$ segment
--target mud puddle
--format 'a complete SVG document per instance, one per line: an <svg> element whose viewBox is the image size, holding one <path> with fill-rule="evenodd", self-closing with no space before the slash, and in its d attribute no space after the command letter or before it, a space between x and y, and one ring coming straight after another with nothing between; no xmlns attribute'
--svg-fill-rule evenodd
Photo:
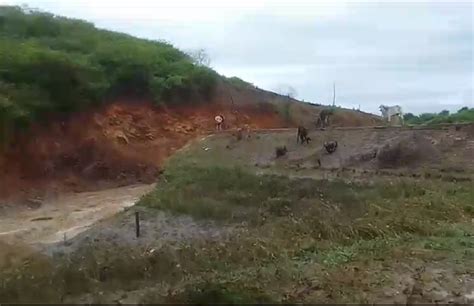
<svg viewBox="0 0 474 306"><path fill-rule="evenodd" d="M60 196L56 199L44 202L38 209L20 209L9 212L0 216L0 240L12 242L20 242L29 244L46 243L53 243L65 240L69 240L101 220L109 217L123 210L127 207L133 206L140 197L152 190L154 184L149 185L135 185L117 188L98 191L64 195Z"/></svg>

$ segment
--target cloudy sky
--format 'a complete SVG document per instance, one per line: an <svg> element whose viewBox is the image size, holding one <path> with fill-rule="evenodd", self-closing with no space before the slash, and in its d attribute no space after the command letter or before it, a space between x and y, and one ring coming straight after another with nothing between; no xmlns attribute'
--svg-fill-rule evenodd
<svg viewBox="0 0 474 306"><path fill-rule="evenodd" d="M400 104L406 112L438 112L444 109L454 111L463 106L474 107L473 96L473 4L471 0L366 1L332 0L171 0L164 1L156 0L0 0L4 4L25 4L57 14L89 20L99 27L125 32L136 36L168 41L184 50L203 48L211 55L213 68L227 76L237 76L262 88L274 91L289 85L296 89L298 98L308 101L326 104L331 103L333 81L336 85L338 105L373 112L377 112L380 104Z"/></svg>

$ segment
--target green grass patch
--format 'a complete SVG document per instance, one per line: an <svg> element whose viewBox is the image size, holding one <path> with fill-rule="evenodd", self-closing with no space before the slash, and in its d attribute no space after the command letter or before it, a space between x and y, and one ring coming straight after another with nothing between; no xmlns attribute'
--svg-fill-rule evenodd
<svg viewBox="0 0 474 306"><path fill-rule="evenodd" d="M57 257L52 261L43 262L33 257L28 265L2 270L0 294L4 302L58 302L67 297L71 300L82 295L119 290L131 291L166 283L168 290L152 290L143 296L143 302L196 303L232 303L236 304L262 302L309 301L299 291L317 282L326 302L348 302L357 291L370 292L386 283L390 269L377 274L381 264L390 267L404 261L408 265L417 258L445 263L470 263L474 260L473 251L471 213L466 207L473 207L471 183L403 180L369 185L335 181L323 181L311 179L291 179L281 176L257 175L238 167L200 167L180 164L179 160L169 166L154 191L142 198L139 205L168 212L172 215L189 215L199 222L206 220L225 226L238 224L230 237L216 241L203 240L179 243L173 247L166 245L152 253L141 247L134 249L96 243L70 256ZM367 300L367 296L360 296L351 300ZM106 296L101 296L100 301L111 302Z"/></svg>
<svg viewBox="0 0 474 306"><path fill-rule="evenodd" d="M193 166L169 168L155 190L140 200L139 205L163 210L178 214L187 214L199 219L203 218L218 221L232 221L257 220L259 225L270 216L277 217L295 216L315 229L318 222L330 223L331 227L341 229L343 235L363 239L389 235L395 233L428 234L435 230L438 223L453 220L461 220L470 216L470 208L473 204L473 190L466 184L449 184L431 181L424 182L400 181L388 185L378 184L370 186L339 181L332 182L310 179L291 179L281 176L257 175L238 167L230 168L216 167L202 168Z"/></svg>
<svg viewBox="0 0 474 306"><path fill-rule="evenodd" d="M194 286L190 286L179 296L175 298L182 303L191 303L200 305L215 304L237 304L266 303L270 303L274 302L272 298L256 290L236 290L230 289L236 284L223 284L208 282Z"/></svg>

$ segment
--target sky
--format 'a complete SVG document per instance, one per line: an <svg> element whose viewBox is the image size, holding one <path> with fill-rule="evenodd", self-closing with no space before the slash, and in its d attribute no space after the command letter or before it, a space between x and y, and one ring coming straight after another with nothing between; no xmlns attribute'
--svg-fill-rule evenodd
<svg viewBox="0 0 474 306"><path fill-rule="evenodd" d="M56 14L88 20L95 23L97 27L124 32L140 37L167 41L184 50L205 49L211 58L211 67L222 75L239 77L261 88L279 92L291 85L300 100L323 104L332 104L333 83L336 87L336 104L344 107L355 108L379 114L379 105L401 105L404 111L418 114L424 112L455 111L463 106L474 107L473 88L473 34L473 4L472 0L364 1L336 0L140 0L0 0L0 4L24 4Z"/></svg>

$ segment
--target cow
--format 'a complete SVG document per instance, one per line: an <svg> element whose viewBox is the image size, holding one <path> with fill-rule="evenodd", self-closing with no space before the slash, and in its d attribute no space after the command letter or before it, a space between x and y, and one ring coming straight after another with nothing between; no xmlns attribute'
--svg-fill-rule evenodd
<svg viewBox="0 0 474 306"><path fill-rule="evenodd" d="M331 109L324 109L319 113L318 118L316 124L317 127L325 128L325 127L329 126L329 118L333 113L334 111Z"/></svg>
<svg viewBox="0 0 474 306"><path fill-rule="evenodd" d="M242 140L243 136L243 130L242 128L238 128L236 134L235 133L236 137L237 141L238 141Z"/></svg>
<svg viewBox="0 0 474 306"><path fill-rule="evenodd" d="M335 152L337 148L338 144L337 141L328 141L330 142L325 142L323 145L328 153L331 154Z"/></svg>
<svg viewBox="0 0 474 306"><path fill-rule="evenodd" d="M245 136L247 140L250 140L252 136L251 134L252 132L251 127L247 124L245 124L243 128L241 127L240 126L237 130L236 136L238 141L242 140L244 136L244 133L247 135Z"/></svg>
<svg viewBox="0 0 474 306"><path fill-rule="evenodd" d="M297 142L298 144L300 140L302 145L304 143L305 141L308 145L310 140L311 142L311 138L309 137L308 136L308 132L306 128L301 126L298 127L297 136Z"/></svg>
<svg viewBox="0 0 474 306"><path fill-rule="evenodd" d="M403 114L402 109L399 105L391 106L380 105L380 107L379 108L382 114L383 118L387 119L388 122L391 122L391 118L394 116L399 116L400 119L403 126Z"/></svg>
<svg viewBox="0 0 474 306"><path fill-rule="evenodd" d="M250 125L246 124L244 126L244 131L245 131L247 135L246 136L247 140L250 140L251 138L252 129L251 129Z"/></svg>

